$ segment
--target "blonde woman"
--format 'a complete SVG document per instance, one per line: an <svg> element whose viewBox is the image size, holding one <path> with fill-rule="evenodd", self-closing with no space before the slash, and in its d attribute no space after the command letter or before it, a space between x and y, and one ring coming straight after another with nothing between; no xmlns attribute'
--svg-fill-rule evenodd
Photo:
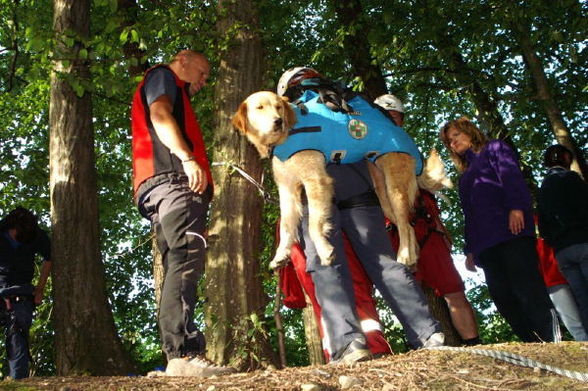
<svg viewBox="0 0 588 391"><path fill-rule="evenodd" d="M551 311L552 305L538 269L538 258L535 247L535 233L530 193L523 178L516 153L502 140L489 140L466 116L446 123L441 130L440 137L447 148L460 176L459 181L459 194L465 218L465 241L466 267L474 272L477 265L483 269L489 290L498 310L511 326L515 334L524 342L550 342L557 338L558 330Z"/></svg>

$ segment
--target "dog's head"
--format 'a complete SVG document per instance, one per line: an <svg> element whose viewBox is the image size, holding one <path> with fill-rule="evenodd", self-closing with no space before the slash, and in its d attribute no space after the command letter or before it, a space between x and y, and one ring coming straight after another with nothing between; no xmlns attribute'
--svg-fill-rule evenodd
<svg viewBox="0 0 588 391"><path fill-rule="evenodd" d="M287 138L288 132L296 122L296 117L286 98L269 91L261 91L252 94L243 101L240 105L232 120L233 126L249 139L249 140L257 149L262 158L269 156L270 151L273 146L283 143Z"/></svg>

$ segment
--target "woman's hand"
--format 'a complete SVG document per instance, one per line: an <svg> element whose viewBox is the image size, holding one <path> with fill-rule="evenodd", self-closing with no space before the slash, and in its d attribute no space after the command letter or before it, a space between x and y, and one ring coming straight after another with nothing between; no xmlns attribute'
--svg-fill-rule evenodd
<svg viewBox="0 0 588 391"><path fill-rule="evenodd" d="M509 212L509 229L512 234L517 235L524 229L524 215L522 210L518 210L514 209Z"/></svg>

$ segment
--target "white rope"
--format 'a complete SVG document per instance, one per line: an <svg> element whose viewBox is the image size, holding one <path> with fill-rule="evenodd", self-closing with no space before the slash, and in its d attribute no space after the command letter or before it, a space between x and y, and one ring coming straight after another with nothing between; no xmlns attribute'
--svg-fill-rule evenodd
<svg viewBox="0 0 588 391"><path fill-rule="evenodd" d="M256 187L263 198L269 202L276 204L278 203L265 189L262 184L257 181L252 177L248 173L238 166L232 163L226 162L212 162L211 165L214 166L228 166L236 171Z"/></svg>
<svg viewBox="0 0 588 391"><path fill-rule="evenodd" d="M563 369L544 364L523 356L508 352L492 350L444 346L437 347L427 348L433 350L444 350L464 352L486 356L505 361L517 365L533 368L537 368L553 372L557 374L561 375L584 382L588 382L588 373L584 372L580 372Z"/></svg>

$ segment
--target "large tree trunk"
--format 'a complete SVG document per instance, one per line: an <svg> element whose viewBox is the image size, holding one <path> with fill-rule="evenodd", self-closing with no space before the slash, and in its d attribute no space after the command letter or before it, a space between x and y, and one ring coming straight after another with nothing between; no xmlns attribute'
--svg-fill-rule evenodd
<svg viewBox="0 0 588 391"><path fill-rule="evenodd" d="M220 19L217 26L220 37L232 34L228 49L222 56L215 89L217 108L214 161L226 164L214 167L215 195L212 206L208 256L206 267L206 294L208 298L206 312L206 332L208 353L213 360L222 363L232 362L243 369L253 369L269 362L276 365L277 358L270 345L262 323L264 308L268 302L261 283L259 261L262 245L260 233L263 200L254 186L231 168L228 164L234 164L240 167L256 180L260 181L264 169L254 148L234 131L230 121L240 102L249 94L260 89L262 85L263 66L261 41L257 33L258 25L257 7L253 1L247 0L236 2L224 0L219 2ZM230 31L236 22L242 26L236 33Z"/></svg>
<svg viewBox="0 0 588 391"><path fill-rule="evenodd" d="M87 374L98 375L126 374L132 369L132 365L117 335L112 314L105 291L104 271L99 248L99 233L97 187L94 160L94 142L91 94L82 87L90 85L89 70L85 57L80 51L85 50L79 38L88 38L90 0L65 1L54 0L54 26L57 44L54 56L56 60L51 78L50 117L50 183L54 270L53 275L55 298L54 306L56 366L59 375ZM73 46L65 45L64 38L73 33L76 38Z"/></svg>
<svg viewBox="0 0 588 391"><path fill-rule="evenodd" d="M511 23L511 27L525 61L526 67L531 75L534 82L537 93L537 97L541 102L558 143L568 147L573 153L575 158L571 168L585 178L588 178L588 167L581 150L576 145L570 132L564 122L561 112L553 94L540 59L536 53L530 37L530 32L528 26L524 23L519 21L515 23Z"/></svg>
<svg viewBox="0 0 588 391"><path fill-rule="evenodd" d="M368 39L369 26L365 23L363 11L360 0L330 0L331 5L335 10L338 19L346 33L343 44L348 58L353 68L354 74L360 77L364 85L364 92L372 101L379 96L388 93L385 79L380 68L375 62L369 50L370 46Z"/></svg>

